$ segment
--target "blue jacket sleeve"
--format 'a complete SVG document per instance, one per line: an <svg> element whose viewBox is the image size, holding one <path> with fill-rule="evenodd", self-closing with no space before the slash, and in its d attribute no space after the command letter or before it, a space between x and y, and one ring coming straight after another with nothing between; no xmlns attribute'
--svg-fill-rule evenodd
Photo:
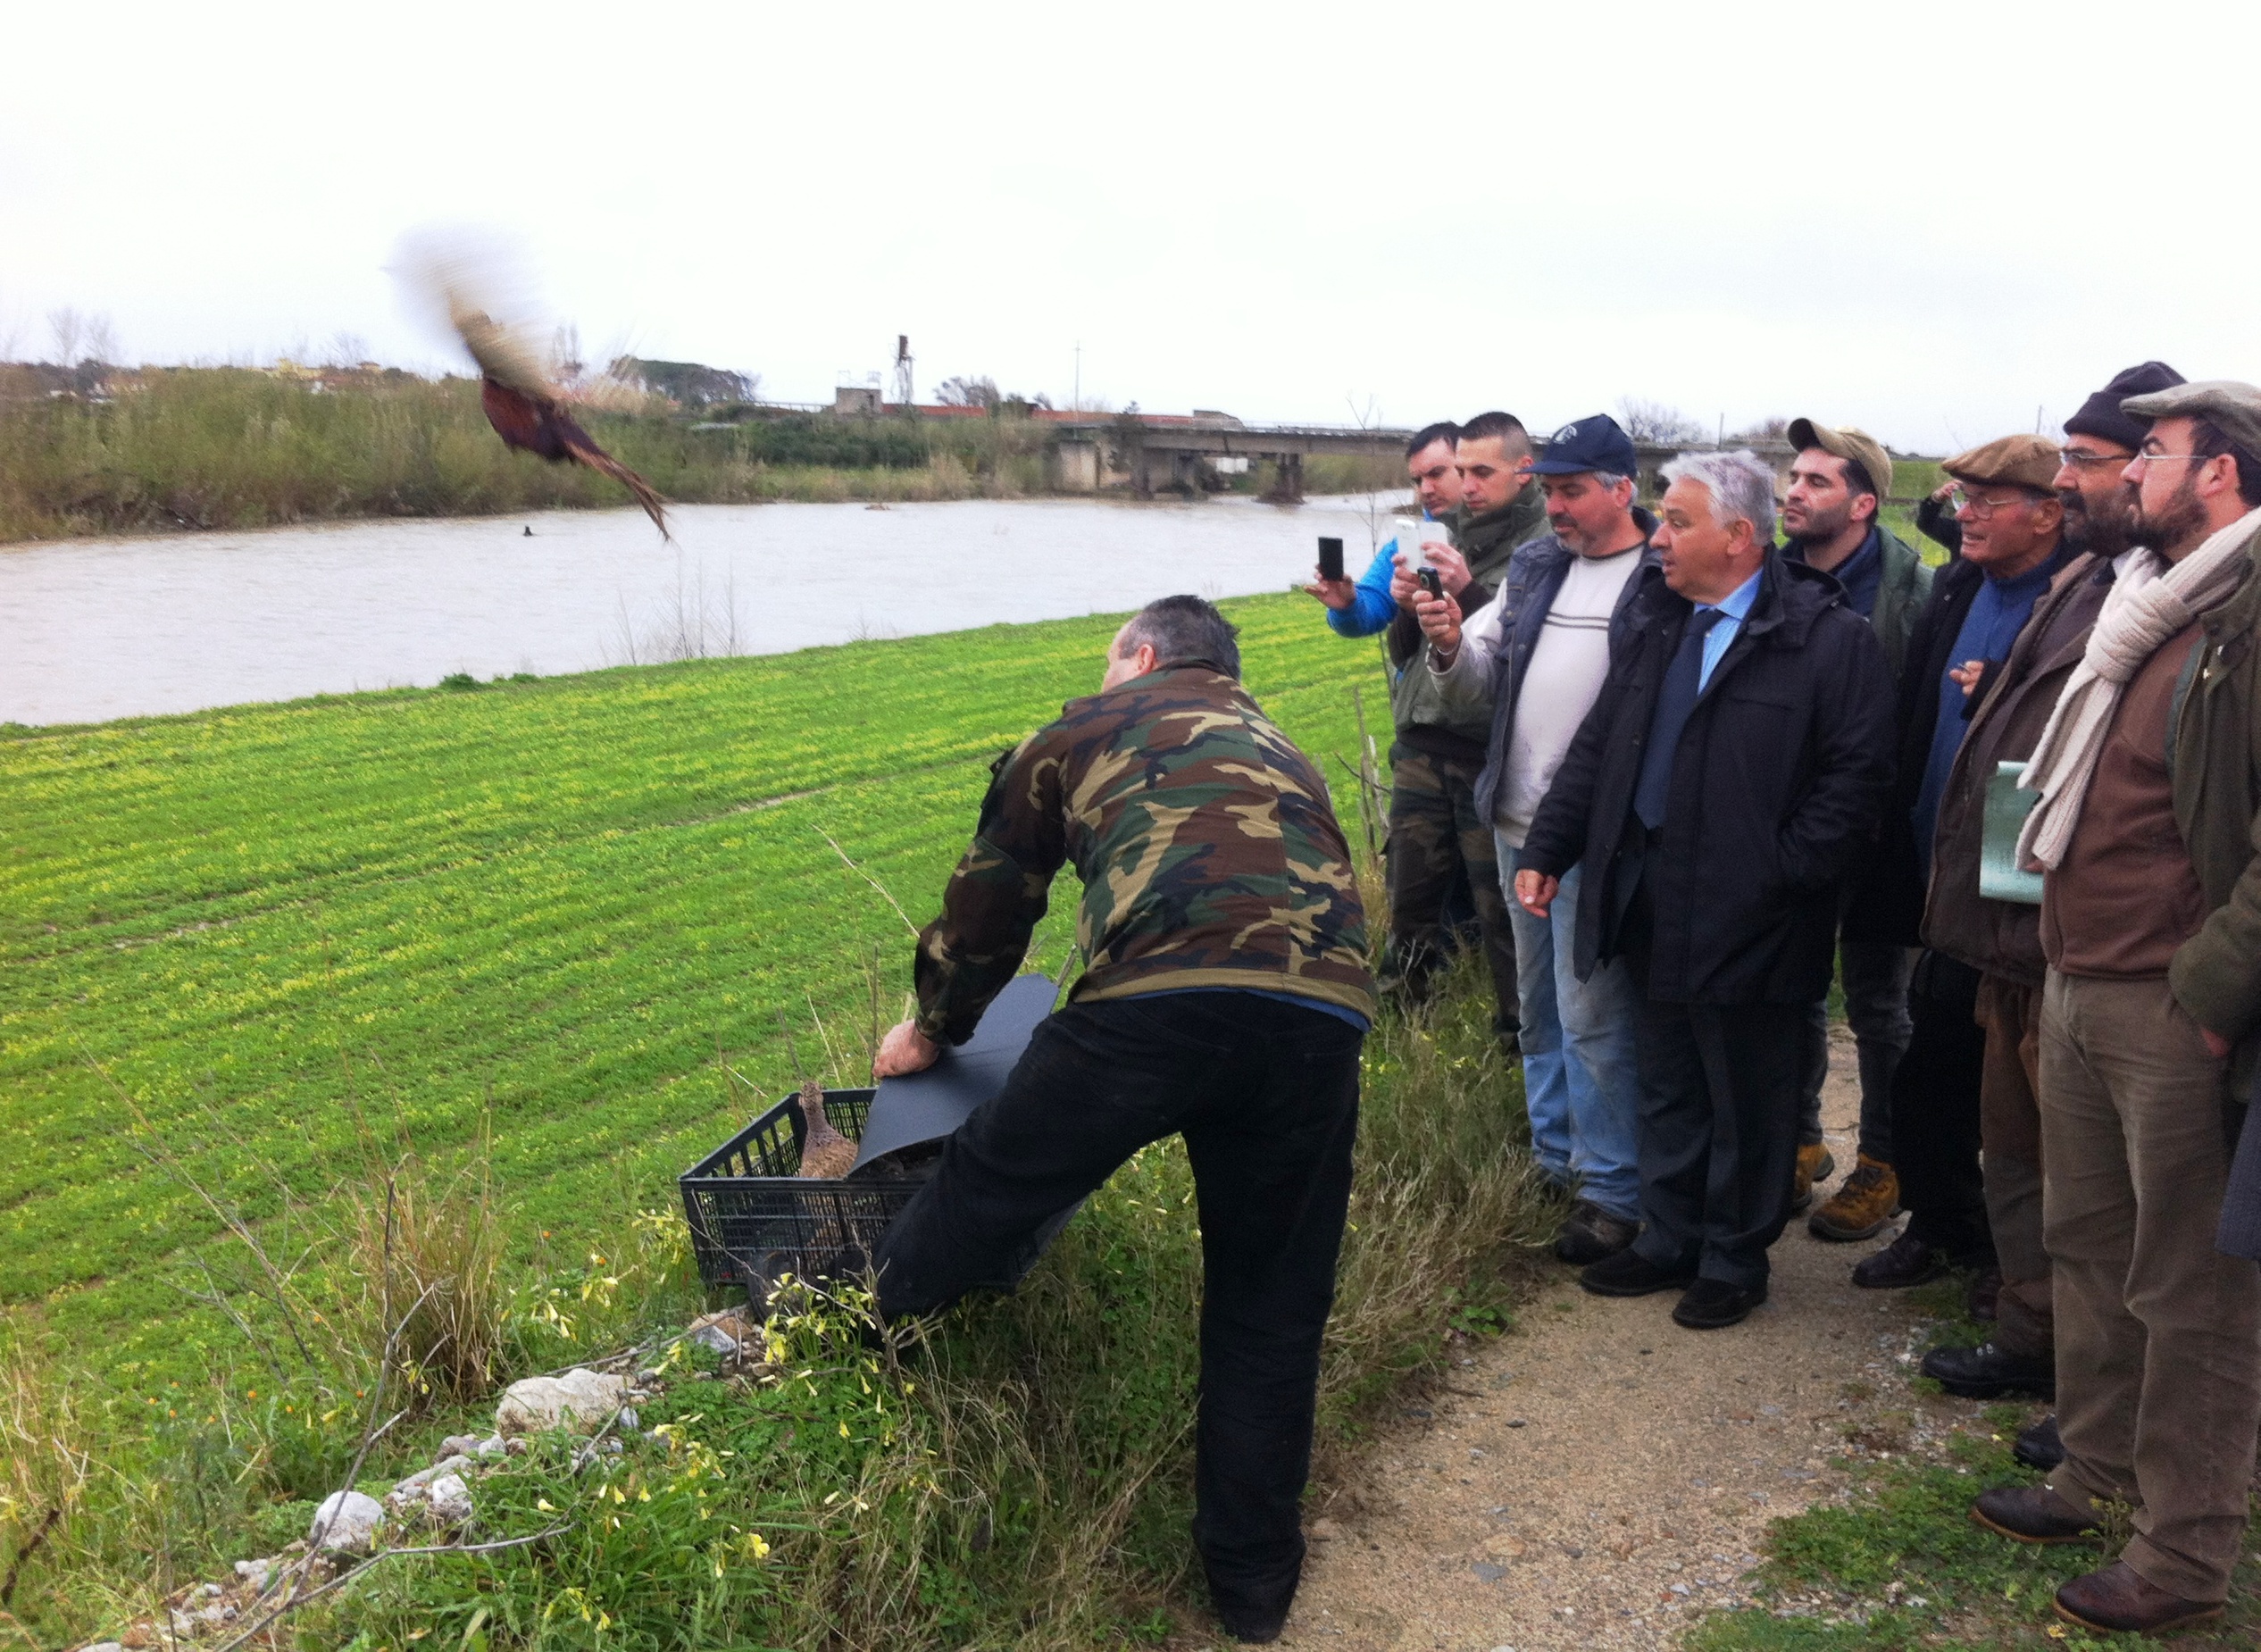
<svg viewBox="0 0 2261 1652"><path fill-rule="evenodd" d="M1394 538L1381 546L1355 588L1355 599L1349 609L1328 611L1328 623L1335 632L1347 637L1364 637L1384 630L1397 613L1397 605L1389 590L1397 544Z"/></svg>

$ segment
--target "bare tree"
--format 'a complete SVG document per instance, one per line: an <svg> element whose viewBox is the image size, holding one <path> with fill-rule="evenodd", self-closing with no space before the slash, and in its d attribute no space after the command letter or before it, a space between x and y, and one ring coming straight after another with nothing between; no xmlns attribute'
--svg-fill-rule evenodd
<svg viewBox="0 0 2261 1652"><path fill-rule="evenodd" d="M996 409L1005 398L993 379L986 375L975 376L955 376L943 380L935 391L938 402L946 405L970 406Z"/></svg>
<svg viewBox="0 0 2261 1652"><path fill-rule="evenodd" d="M333 334L328 346L324 365L340 369L354 369L370 357L370 347L364 337L348 330L339 330Z"/></svg>
<svg viewBox="0 0 2261 1652"><path fill-rule="evenodd" d="M1631 396L1620 399L1620 420L1628 435L1638 444L1658 446L1690 445L1703 441L1709 433L1701 423L1667 405Z"/></svg>
<svg viewBox="0 0 2261 1652"><path fill-rule="evenodd" d="M106 312L88 317L85 324L85 350L87 357L104 366L117 366L121 351L113 322Z"/></svg>
<svg viewBox="0 0 2261 1652"><path fill-rule="evenodd" d="M63 306L49 312L46 318L55 351L54 365L65 367L74 366L79 359L85 331L85 321L74 307Z"/></svg>
<svg viewBox="0 0 2261 1652"><path fill-rule="evenodd" d="M1786 438L1789 422L1788 416L1776 414L1765 417L1751 423L1733 433L1732 439L1748 443L1782 440Z"/></svg>

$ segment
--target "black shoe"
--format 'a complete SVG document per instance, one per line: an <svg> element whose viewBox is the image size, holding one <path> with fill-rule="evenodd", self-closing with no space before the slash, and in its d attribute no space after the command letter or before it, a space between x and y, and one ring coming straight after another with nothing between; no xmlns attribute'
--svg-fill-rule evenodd
<svg viewBox="0 0 2261 1652"><path fill-rule="evenodd" d="M1972 1522L2018 1541L2039 1545L2069 1544L2090 1540L2099 1534L2094 1514L2082 1510L2046 1485L1997 1487L1981 1494L1969 1510Z"/></svg>
<svg viewBox="0 0 2261 1652"><path fill-rule="evenodd" d="M1748 1289L1717 1280L1698 1278L1688 1289L1672 1312L1674 1322L1685 1328L1699 1330L1722 1329L1739 1323L1768 1298L1765 1285Z"/></svg>
<svg viewBox="0 0 2261 1652"><path fill-rule="evenodd" d="M1968 1398L1992 1399L2013 1394L2054 1398L2054 1357L2017 1356L2005 1351L1990 1342L1973 1348L1940 1348L1924 1355L1920 1365L1921 1374L1937 1381L1947 1392Z"/></svg>
<svg viewBox="0 0 2261 1652"><path fill-rule="evenodd" d="M1269 1644L1277 1641L1284 1628L1286 1615L1234 1611L1218 1607L1217 1615L1222 1627L1238 1641L1248 1644Z"/></svg>
<svg viewBox="0 0 2261 1652"><path fill-rule="evenodd" d="M1670 1289L1688 1288L1697 1277L1694 1265L1666 1268L1655 1264L1630 1247L1585 1268L1579 1277L1582 1288L1594 1294L1622 1297L1639 1297Z"/></svg>
<svg viewBox="0 0 2261 1652"><path fill-rule="evenodd" d="M1944 1274L1948 1266L1946 1257L1924 1240L1905 1232L1889 1246L1862 1261L1852 1270L1852 1283L1864 1289L1905 1289L1925 1283Z"/></svg>
<svg viewBox="0 0 2261 1652"><path fill-rule="evenodd" d="M2059 1432L2057 1416L2051 1414L2020 1431L2015 1439L2012 1454L2015 1460L2044 1473L2050 1473L2064 1461L2065 1453Z"/></svg>
<svg viewBox="0 0 2261 1652"><path fill-rule="evenodd" d="M1589 1200L1578 1199L1558 1232L1553 1249L1558 1260L1581 1267L1604 1260L1626 1249L1639 1237L1639 1224L1614 1216Z"/></svg>

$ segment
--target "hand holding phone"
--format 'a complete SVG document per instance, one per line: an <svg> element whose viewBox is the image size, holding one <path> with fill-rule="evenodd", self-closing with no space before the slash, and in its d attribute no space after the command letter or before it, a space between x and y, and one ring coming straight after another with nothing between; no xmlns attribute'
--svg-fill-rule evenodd
<svg viewBox="0 0 2261 1652"><path fill-rule="evenodd" d="M1338 537L1321 536L1318 539L1318 572L1321 581L1336 581L1345 578L1343 539Z"/></svg>
<svg viewBox="0 0 2261 1652"><path fill-rule="evenodd" d="M1432 597L1441 597L1443 594L1440 578L1437 569L1424 564L1418 569L1415 575L1418 584Z"/></svg>

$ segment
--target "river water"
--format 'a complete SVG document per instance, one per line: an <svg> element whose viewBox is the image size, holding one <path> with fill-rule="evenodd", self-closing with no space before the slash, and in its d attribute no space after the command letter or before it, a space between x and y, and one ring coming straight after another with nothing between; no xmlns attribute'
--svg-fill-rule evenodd
<svg viewBox="0 0 2261 1652"><path fill-rule="evenodd" d="M1389 524L1359 499L1315 499L1289 509L1229 496L1187 504L1042 501L672 507L677 544L664 545L639 511L570 512L478 520L388 521L238 533L63 543L0 549L0 722L81 722L439 680L452 672L548 674L694 655L785 652L813 645L1125 610L1177 590L1219 597L1273 590L1310 577L1316 535L1340 536L1354 574Z"/></svg>

